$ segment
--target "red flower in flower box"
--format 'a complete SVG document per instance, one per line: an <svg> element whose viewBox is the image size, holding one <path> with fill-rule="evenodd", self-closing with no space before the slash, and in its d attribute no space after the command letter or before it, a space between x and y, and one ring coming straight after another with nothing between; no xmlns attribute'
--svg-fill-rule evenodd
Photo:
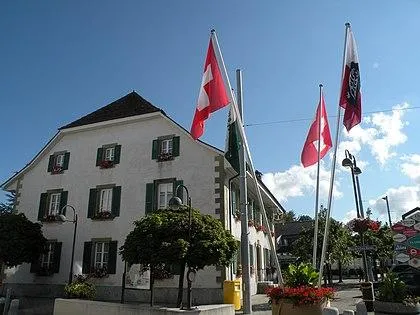
<svg viewBox="0 0 420 315"><path fill-rule="evenodd" d="M112 162L114 161L104 160L100 162L100 168L109 168L113 167L114 163Z"/></svg>
<svg viewBox="0 0 420 315"><path fill-rule="evenodd" d="M51 172L53 174L57 174L62 173L63 169L61 166L54 166Z"/></svg>

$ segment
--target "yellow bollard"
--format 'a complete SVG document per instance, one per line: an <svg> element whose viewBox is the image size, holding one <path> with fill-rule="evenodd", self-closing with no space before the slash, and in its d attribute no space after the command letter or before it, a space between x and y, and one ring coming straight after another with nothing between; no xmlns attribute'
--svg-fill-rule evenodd
<svg viewBox="0 0 420 315"><path fill-rule="evenodd" d="M241 281L239 280L225 280L223 285L224 301L225 304L233 304L236 311L241 309Z"/></svg>

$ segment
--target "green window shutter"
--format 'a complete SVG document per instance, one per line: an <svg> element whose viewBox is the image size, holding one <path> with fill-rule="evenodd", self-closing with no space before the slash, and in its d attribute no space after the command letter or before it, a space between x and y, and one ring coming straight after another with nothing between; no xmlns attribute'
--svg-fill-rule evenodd
<svg viewBox="0 0 420 315"><path fill-rule="evenodd" d="M107 270L108 274L115 274L116 272L117 253L118 248L117 247L117 241L110 241L109 244L109 251L108 262L108 266Z"/></svg>
<svg viewBox="0 0 420 315"><path fill-rule="evenodd" d="M157 159L158 157L158 140L153 140L152 147L152 159Z"/></svg>
<svg viewBox="0 0 420 315"><path fill-rule="evenodd" d="M87 216L88 218L92 218L94 215L97 202L97 193L98 191L95 187L94 189L90 189L89 197L88 208Z"/></svg>
<svg viewBox="0 0 420 315"><path fill-rule="evenodd" d="M64 154L63 169L63 170L67 170L69 165L70 153L71 152L67 152Z"/></svg>
<svg viewBox="0 0 420 315"><path fill-rule="evenodd" d="M146 199L145 208L145 215L149 214L150 213L154 210L154 183L147 183L146 186L146 196L145 201Z"/></svg>
<svg viewBox="0 0 420 315"><path fill-rule="evenodd" d="M115 146L114 157L114 164L119 164L120 162L121 146L122 145L117 145Z"/></svg>
<svg viewBox="0 0 420 315"><path fill-rule="evenodd" d="M113 187L112 196L112 213L113 217L116 217L120 215L120 210L121 192L121 186L115 186L117 187Z"/></svg>
<svg viewBox="0 0 420 315"><path fill-rule="evenodd" d="M39 271L40 267L40 257L38 257L38 259L33 261L31 264L30 269L30 273L37 273Z"/></svg>
<svg viewBox="0 0 420 315"><path fill-rule="evenodd" d="M92 242L84 242L83 260L82 269L82 273L85 274L89 274L91 270L92 263L91 259L92 253Z"/></svg>
<svg viewBox="0 0 420 315"><path fill-rule="evenodd" d="M62 242L55 242L54 246L53 259L52 271L55 273L59 273L60 261L61 256Z"/></svg>
<svg viewBox="0 0 420 315"><path fill-rule="evenodd" d="M99 166L103 159L103 148L98 148L97 151L96 166Z"/></svg>
<svg viewBox="0 0 420 315"><path fill-rule="evenodd" d="M54 162L54 157L55 159L54 155L50 155L49 160L47 171L47 172L51 172L53 170Z"/></svg>
<svg viewBox="0 0 420 315"><path fill-rule="evenodd" d="M61 192L60 201L60 214L66 215L66 208L63 207L67 205L68 197L68 191L63 191Z"/></svg>
<svg viewBox="0 0 420 315"><path fill-rule="evenodd" d="M175 156L179 156L180 146L180 137L178 136L174 136L176 137L173 137L172 155Z"/></svg>
<svg viewBox="0 0 420 315"><path fill-rule="evenodd" d="M176 193L176 189L179 185L183 185L183 180L175 180L174 182L173 191L174 195ZM186 205L188 201L185 201L185 203L183 199L183 195L184 189L182 188L181 187L178 191L177 198L178 196Z"/></svg>
<svg viewBox="0 0 420 315"><path fill-rule="evenodd" d="M41 221L44 217L46 213L47 205L48 193L41 193L40 200L38 215L38 220Z"/></svg>

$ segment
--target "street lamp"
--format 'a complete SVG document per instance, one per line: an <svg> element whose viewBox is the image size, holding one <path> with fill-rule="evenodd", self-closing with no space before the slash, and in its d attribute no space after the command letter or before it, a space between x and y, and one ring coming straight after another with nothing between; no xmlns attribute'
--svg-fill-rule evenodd
<svg viewBox="0 0 420 315"><path fill-rule="evenodd" d="M177 197L179 189L183 188L186 192L187 198L188 216L189 220L188 231L188 243L190 247L191 239L192 218L192 214L191 199L187 187L181 184L176 187L175 192L175 197L172 197L169 201L169 207L173 210L178 210L183 204L182 200L178 197ZM187 293L187 310L192 310L192 283L195 279L196 271L188 265L187 278L187 284L188 288ZM182 267L185 269L186 260L185 259Z"/></svg>
<svg viewBox="0 0 420 315"><path fill-rule="evenodd" d="M386 197L381 198L386 201L387 209L388 217L389 221L389 225L390 229L392 227L392 223L391 218L389 205L388 196L384 196Z"/></svg>
<svg viewBox="0 0 420 315"><path fill-rule="evenodd" d="M68 284L72 284L73 274L74 254L75 248L75 244L77 227L78 217L75 209L72 205L66 204L68 205L63 206L60 212L61 213L63 213L63 211L66 207L70 207L73 211L73 220L67 220L65 216L62 214L58 215L58 220L62 222L69 222L74 223L73 243L72 246L71 262L70 266L69 279Z"/></svg>
<svg viewBox="0 0 420 315"><path fill-rule="evenodd" d="M345 150L345 158L342 162L342 166L350 168L352 176L353 189L357 214L357 218L364 218L363 206L361 196L360 188L360 184L358 179L358 175L362 173L360 169L357 165L356 158L347 150ZM365 274L365 280L368 281L369 279L366 252L363 248L362 252L363 262ZM364 247L364 237L362 232L360 233L362 248Z"/></svg>

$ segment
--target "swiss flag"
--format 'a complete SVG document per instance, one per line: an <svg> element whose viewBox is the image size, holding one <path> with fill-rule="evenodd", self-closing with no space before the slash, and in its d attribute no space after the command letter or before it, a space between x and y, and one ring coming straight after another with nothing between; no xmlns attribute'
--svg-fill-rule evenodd
<svg viewBox="0 0 420 315"><path fill-rule="evenodd" d="M323 94L321 94L321 98L317 108L315 120L312 123L309 130L301 155L301 161L304 167L310 166L318 162L318 141L320 141L320 152L319 159L323 158L332 146L331 136L328 123L327 116ZM319 135L319 124L321 125L320 131Z"/></svg>
<svg viewBox="0 0 420 315"><path fill-rule="evenodd" d="M350 27L347 34L346 49L346 59L340 99L340 106L345 109L343 123L347 130L348 131L356 125L360 123L362 115L361 102L360 80L359 63L356 44Z"/></svg>
<svg viewBox="0 0 420 315"><path fill-rule="evenodd" d="M226 90L217 59L215 53L212 35L208 48L200 90L196 109L191 128L191 135L194 139L198 139L203 134L205 121L210 115L210 113L214 112L230 103Z"/></svg>

